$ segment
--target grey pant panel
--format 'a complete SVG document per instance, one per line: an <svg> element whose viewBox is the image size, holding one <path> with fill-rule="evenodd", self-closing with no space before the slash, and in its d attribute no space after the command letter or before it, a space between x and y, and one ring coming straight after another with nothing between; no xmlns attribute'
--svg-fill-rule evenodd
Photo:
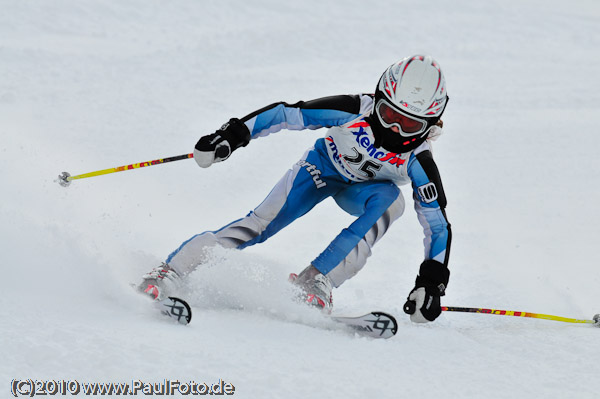
<svg viewBox="0 0 600 399"><path fill-rule="evenodd" d="M327 275L330 279L334 287L338 287L344 282L358 273L363 268L366 263L367 259L372 253L371 249L385 234L394 221L395 221L403 214L405 207L404 199L401 192L398 197L370 229L367 233L343 260L332 270Z"/></svg>

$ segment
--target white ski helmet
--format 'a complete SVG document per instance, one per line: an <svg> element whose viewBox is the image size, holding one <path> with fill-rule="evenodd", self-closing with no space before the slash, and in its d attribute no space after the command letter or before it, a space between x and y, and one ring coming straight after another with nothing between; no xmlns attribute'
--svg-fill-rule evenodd
<svg viewBox="0 0 600 399"><path fill-rule="evenodd" d="M374 133L380 136L379 141L383 147L390 151L401 153L414 149L426 139L432 126L438 122L444 112L448 99L445 80L444 76L439 65L431 56L421 55L415 55L390 65L380 78L375 94L374 113L376 117L370 118L374 125Z"/></svg>

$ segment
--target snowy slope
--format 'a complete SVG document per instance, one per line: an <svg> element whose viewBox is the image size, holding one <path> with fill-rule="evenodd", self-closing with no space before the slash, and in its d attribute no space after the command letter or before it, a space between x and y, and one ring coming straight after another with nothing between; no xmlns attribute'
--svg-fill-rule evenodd
<svg viewBox="0 0 600 399"><path fill-rule="evenodd" d="M351 219L328 200L265 244L239 252L216 252L214 262L192 275L186 293L196 313L187 329L163 320L128 286L193 234L222 226L256 206L281 176L323 132L283 132L253 142L223 163L202 171L192 160L76 181L67 190L53 181L60 172L81 173L190 152L200 135L209 133L233 116L242 116L274 101L294 101L341 93L372 92L383 68L404 56L419 52L435 55L445 71L451 100L444 118L445 133L434 146L449 202L447 212L453 227L452 274L445 305L489 307L589 318L600 311L600 272L594 255L598 237L600 189L597 127L600 79L600 4L593 0L453 1L406 2L322 1L284 2L272 0L243 1L73 0L0 0L0 174L4 187L0 206L3 277L0 317L0 396L7 397L11 380L24 378L110 382L181 380L213 383L222 379L236 386L235 397L344 398L441 397L462 398L598 398L600 330L592 327L539 320L445 313L434 324L413 326L401 310L422 259L422 231L411 208L378 245L365 270L333 293L338 313L353 313L379 309L395 313L400 321L399 335L386 341L358 338L325 322L311 312L288 301L287 273L304 268Z"/></svg>

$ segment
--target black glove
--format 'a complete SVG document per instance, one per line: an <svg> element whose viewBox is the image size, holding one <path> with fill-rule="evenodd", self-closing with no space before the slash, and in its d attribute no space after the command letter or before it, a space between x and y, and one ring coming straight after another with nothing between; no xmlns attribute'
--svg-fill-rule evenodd
<svg viewBox="0 0 600 399"><path fill-rule="evenodd" d="M245 146L249 143L251 136L249 131L245 124L236 118L232 118L219 129L215 133L201 137L195 146L194 155L194 159L200 167L206 168L216 162L220 162L227 159L233 151L240 147Z"/></svg>
<svg viewBox="0 0 600 399"><path fill-rule="evenodd" d="M434 321L441 313L441 308L440 297L445 295L445 290L448 283L450 272L442 263L431 259L425 261L421 264L419 274L416 279L415 286L410 293L404 306L405 313L409 314L412 322L423 323Z"/></svg>

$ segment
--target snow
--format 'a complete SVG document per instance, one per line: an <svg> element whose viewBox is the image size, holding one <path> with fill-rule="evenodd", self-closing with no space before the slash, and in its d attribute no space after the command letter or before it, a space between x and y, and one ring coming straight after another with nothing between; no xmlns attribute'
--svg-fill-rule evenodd
<svg viewBox="0 0 600 399"><path fill-rule="evenodd" d="M233 116L241 116L276 101L295 102L334 94L372 92L382 70L397 59L415 53L431 53L444 68L451 98L445 117L445 134L433 145L449 201L447 213L453 227L450 283L442 304L516 310L589 319L600 310L600 272L593 254L598 239L600 188L597 123L600 80L600 4L592 0L446 1L258 1L59 0L0 0L0 175L4 186L0 207L3 272L0 314L0 395L7 397L12 379L77 380L81 382L159 382L167 379L213 383L221 379L234 385L236 398L351 398L442 397L465 398L598 398L600 330L590 326L512 317L446 313L431 325L412 325L401 309L422 259L422 230L411 207L377 246L364 271L334 292L336 312L348 315L378 309L397 315L400 332L389 341L360 338L327 322L313 312L289 301L287 274L304 268L351 219L328 200L266 243L240 252L218 251L209 264L192 275L185 292L195 312L193 322L185 328L165 320L128 286L193 234L220 227L250 211L322 132L278 132L236 152L228 161L203 170L190 160L75 181L66 189L54 181L63 170L76 174L191 152L195 142Z"/></svg>

